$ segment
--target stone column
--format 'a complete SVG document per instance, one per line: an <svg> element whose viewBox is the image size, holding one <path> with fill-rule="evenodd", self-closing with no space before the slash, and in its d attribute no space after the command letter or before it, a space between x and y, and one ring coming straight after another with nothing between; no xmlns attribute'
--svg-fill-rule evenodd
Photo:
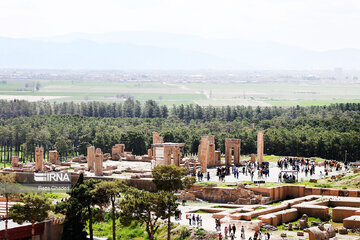
<svg viewBox="0 0 360 240"><path fill-rule="evenodd" d="M264 145L263 138L264 132L262 131L258 131L257 140L257 154L258 164L261 164L263 161L263 157Z"/></svg>
<svg viewBox="0 0 360 240"><path fill-rule="evenodd" d="M231 154L232 148L233 147L229 146L230 144L230 139L227 139L226 137L225 142L225 165L229 165L231 164L232 152Z"/></svg>
<svg viewBox="0 0 360 240"><path fill-rule="evenodd" d="M153 154L152 149L148 149L148 156L149 158L153 158Z"/></svg>
<svg viewBox="0 0 360 240"><path fill-rule="evenodd" d="M171 146L166 146L168 145L164 146L164 164L172 165L171 164L171 155L172 151L171 150Z"/></svg>
<svg viewBox="0 0 360 240"><path fill-rule="evenodd" d="M120 146L120 152L121 154L125 152L125 144L119 144Z"/></svg>
<svg viewBox="0 0 360 240"><path fill-rule="evenodd" d="M89 171L94 169L95 155L95 147L93 146L91 146L87 148L87 157L88 169Z"/></svg>
<svg viewBox="0 0 360 240"><path fill-rule="evenodd" d="M153 134L153 144L155 144L159 143L159 133L155 132L151 133Z"/></svg>
<svg viewBox="0 0 360 240"><path fill-rule="evenodd" d="M177 145L177 147L175 147L173 153L174 161L174 165L179 167L180 165L180 160L181 154L180 149Z"/></svg>
<svg viewBox="0 0 360 240"><path fill-rule="evenodd" d="M240 144L241 140L239 140L239 142L234 148L234 165L239 165L240 161Z"/></svg>
<svg viewBox="0 0 360 240"><path fill-rule="evenodd" d="M98 176L102 176L103 174L103 154L100 148L98 148L96 149L95 158L95 175Z"/></svg>
<svg viewBox="0 0 360 240"><path fill-rule="evenodd" d="M51 151L49 151L49 162L53 164L60 164L60 157L59 153L55 150Z"/></svg>
<svg viewBox="0 0 360 240"><path fill-rule="evenodd" d="M210 144L209 147L209 154L208 152L209 160L209 167L213 167L215 164L215 144Z"/></svg>
<svg viewBox="0 0 360 240"><path fill-rule="evenodd" d="M36 161L35 170L38 171L43 171L44 169L43 165L43 161L44 149L41 147L36 147L35 152L35 163Z"/></svg>
<svg viewBox="0 0 360 240"><path fill-rule="evenodd" d="M19 157L17 156L12 156L12 163L11 161L12 167L18 167L19 161Z"/></svg>
<svg viewBox="0 0 360 240"><path fill-rule="evenodd" d="M203 173L206 173L207 171L207 156L206 156L208 151L207 146L207 137L201 137L201 141L199 147L199 152L198 159L201 165L200 167L200 171Z"/></svg>

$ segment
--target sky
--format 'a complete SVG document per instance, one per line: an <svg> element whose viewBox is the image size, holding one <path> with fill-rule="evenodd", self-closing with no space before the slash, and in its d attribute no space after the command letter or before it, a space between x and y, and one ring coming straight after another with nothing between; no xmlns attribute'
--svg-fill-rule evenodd
<svg viewBox="0 0 360 240"><path fill-rule="evenodd" d="M0 37L28 38L49 37L74 33L100 33L126 31L140 31L173 33L200 36L206 38L232 38L244 40L270 41L297 46L313 50L329 50L345 48L360 48L360 0L60 0L0 0Z"/></svg>

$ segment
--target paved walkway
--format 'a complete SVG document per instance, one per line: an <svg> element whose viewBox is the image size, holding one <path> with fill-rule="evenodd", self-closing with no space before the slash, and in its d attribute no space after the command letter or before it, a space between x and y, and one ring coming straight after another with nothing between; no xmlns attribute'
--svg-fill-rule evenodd
<svg viewBox="0 0 360 240"><path fill-rule="evenodd" d="M270 165L270 176L268 177L259 178L258 173L256 170L254 176L254 181L263 180L266 182L278 182L278 176L281 169L277 167L277 163L271 162ZM315 179L319 179L325 177L324 167L315 167L315 174L311 176L309 173L306 177L304 172L299 171L298 176L299 181L305 181L311 179L309 178ZM251 181L251 177L249 173L246 175L242 174L242 167L240 167L239 179L235 178L233 174L229 175L225 177L225 182L233 183L236 182L247 181ZM207 170L210 172L210 181L213 182L217 182L219 181L218 176L216 176L217 169L215 168L211 168ZM336 175L346 172L343 166L343 170L339 171L336 171L334 167L332 172L329 172L329 176ZM204 177L203 181L206 181L206 175L204 175ZM322 174L319 174L321 170ZM290 170L290 168L287 169Z"/></svg>

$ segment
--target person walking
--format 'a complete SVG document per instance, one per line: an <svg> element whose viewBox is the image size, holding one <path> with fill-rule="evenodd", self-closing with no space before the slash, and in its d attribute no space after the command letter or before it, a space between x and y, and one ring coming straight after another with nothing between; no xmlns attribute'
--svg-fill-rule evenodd
<svg viewBox="0 0 360 240"><path fill-rule="evenodd" d="M243 227L242 225L241 230L241 238L244 239L246 238L245 235L244 225Z"/></svg>
<svg viewBox="0 0 360 240"><path fill-rule="evenodd" d="M219 240L222 240L222 235L220 231L218 234L218 236Z"/></svg>

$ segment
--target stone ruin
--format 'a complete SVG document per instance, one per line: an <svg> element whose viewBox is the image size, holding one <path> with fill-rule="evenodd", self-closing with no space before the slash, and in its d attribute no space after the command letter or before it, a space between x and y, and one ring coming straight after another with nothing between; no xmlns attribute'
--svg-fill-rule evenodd
<svg viewBox="0 0 360 240"><path fill-rule="evenodd" d="M89 170L94 170L95 156L95 147L93 146L91 146L87 148L87 158L88 170L91 171Z"/></svg>
<svg viewBox="0 0 360 240"><path fill-rule="evenodd" d="M120 160L120 158L125 156L124 151L125 153L125 144L114 144L116 145L112 147L112 157L110 157L114 160Z"/></svg>
<svg viewBox="0 0 360 240"><path fill-rule="evenodd" d="M103 174L103 154L100 148L97 148L95 154L95 161L94 165L95 175L98 176L102 176Z"/></svg>
<svg viewBox="0 0 360 240"><path fill-rule="evenodd" d="M155 144L164 143L163 139L164 138L160 136L159 133L155 132L151 133L153 134L153 144Z"/></svg>
<svg viewBox="0 0 360 240"><path fill-rule="evenodd" d="M257 140L257 154L258 164L261 164L263 162L264 146L264 141L263 137L264 135L264 131L258 131Z"/></svg>
<svg viewBox="0 0 360 240"><path fill-rule="evenodd" d="M60 154L55 150L51 151L49 151L49 161L50 163L60 165Z"/></svg>
<svg viewBox="0 0 360 240"><path fill-rule="evenodd" d="M200 170L203 174L207 172L207 167L211 167L216 165L219 162L215 163L215 136L202 136L201 139L200 144L198 148L198 160L200 163Z"/></svg>
<svg viewBox="0 0 360 240"><path fill-rule="evenodd" d="M226 138L225 141L225 165L231 165L232 163L232 149L234 149L234 159L233 164L235 165L239 165L240 161L240 153L241 139L232 139Z"/></svg>
<svg viewBox="0 0 360 240"><path fill-rule="evenodd" d="M20 167L19 161L19 157L17 156L12 156L12 163L11 164L13 168L16 167Z"/></svg>
<svg viewBox="0 0 360 240"><path fill-rule="evenodd" d="M325 224L317 227L312 227L305 230L309 233L309 240L329 240L330 238L334 238L336 235L335 229L334 229L333 225L329 224Z"/></svg>
<svg viewBox="0 0 360 240"><path fill-rule="evenodd" d="M44 166L43 162L44 150L42 147L36 147L35 152L35 171L44 171Z"/></svg>
<svg viewBox="0 0 360 240"><path fill-rule="evenodd" d="M153 166L164 165L166 164L171 165L180 166L180 162L182 157L181 148L182 148L186 145L183 143L155 143L157 144L152 144L153 162Z"/></svg>

